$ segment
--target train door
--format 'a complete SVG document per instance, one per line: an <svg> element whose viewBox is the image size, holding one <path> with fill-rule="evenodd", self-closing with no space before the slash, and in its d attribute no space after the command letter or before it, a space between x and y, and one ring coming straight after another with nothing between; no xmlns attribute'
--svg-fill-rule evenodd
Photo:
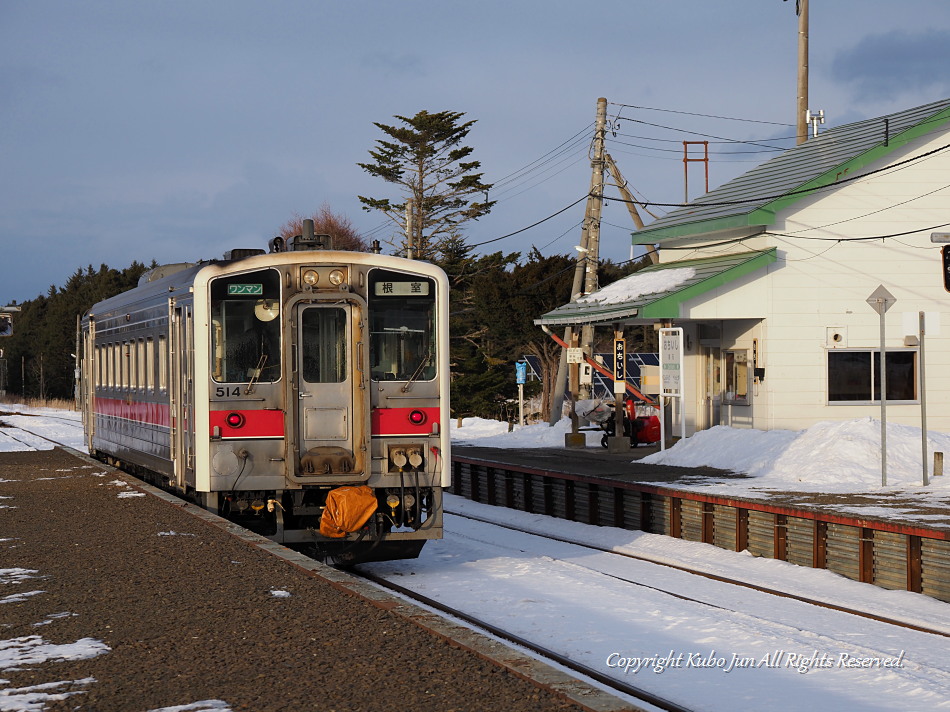
<svg viewBox="0 0 950 712"><path fill-rule="evenodd" d="M194 457L193 339L192 334L193 313L191 305L174 305L170 321L169 358L171 369L170 377L171 437L171 453L174 468L174 484L183 490L187 482L193 481Z"/></svg>
<svg viewBox="0 0 950 712"><path fill-rule="evenodd" d="M298 402L297 437L301 476L318 476L322 474L356 475L363 471L364 409L357 394L362 392L361 375L362 346L358 337L354 338L354 329L358 329L360 308L356 304L336 301L331 303L301 303L296 308L295 373Z"/></svg>
<svg viewBox="0 0 950 712"><path fill-rule="evenodd" d="M82 333L81 352L81 373L79 387L80 404L85 433L85 444L88 452L93 452L94 448L93 444L95 432L95 400L96 388L102 381L103 366L99 360L100 355L95 346L95 319L90 316L88 320L88 328Z"/></svg>

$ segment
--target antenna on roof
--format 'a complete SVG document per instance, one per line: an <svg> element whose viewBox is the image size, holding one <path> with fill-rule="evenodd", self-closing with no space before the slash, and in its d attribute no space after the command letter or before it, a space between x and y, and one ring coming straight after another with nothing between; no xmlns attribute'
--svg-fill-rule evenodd
<svg viewBox="0 0 950 712"><path fill-rule="evenodd" d="M813 137L817 137L818 133L818 124L825 124L825 118L823 110L818 110L817 113L813 113L809 110L806 110L806 123L811 124Z"/></svg>

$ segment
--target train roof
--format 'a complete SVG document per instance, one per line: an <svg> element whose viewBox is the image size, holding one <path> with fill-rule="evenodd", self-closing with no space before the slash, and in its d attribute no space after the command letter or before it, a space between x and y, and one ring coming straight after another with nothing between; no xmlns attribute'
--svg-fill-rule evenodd
<svg viewBox="0 0 950 712"><path fill-rule="evenodd" d="M84 315L84 320L128 308L132 305L146 303L160 297L166 299L171 296L189 293L193 286L230 271L243 271L290 264L301 264L321 262L333 262L370 265L397 270L404 270L434 276L445 274L441 268L431 263L372 253L329 250L307 250L266 253L256 250L235 250L225 255L240 254L240 258L203 261L192 263L174 263L153 268L141 276L137 287L94 304ZM207 273L199 277L199 273L207 269Z"/></svg>

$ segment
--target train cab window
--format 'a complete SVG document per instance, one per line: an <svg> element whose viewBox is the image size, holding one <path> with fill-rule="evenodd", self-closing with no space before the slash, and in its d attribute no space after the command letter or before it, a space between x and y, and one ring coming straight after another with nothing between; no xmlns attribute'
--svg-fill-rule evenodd
<svg viewBox="0 0 950 712"><path fill-rule="evenodd" d="M371 375L374 380L432 380L436 374L436 351L435 310L436 288L434 280L416 275L377 269L370 273L368 302L369 306Z"/></svg>
<svg viewBox="0 0 950 712"><path fill-rule="evenodd" d="M275 382L281 377L280 326L280 278L277 270L267 269L259 271L217 278L211 281L211 310L212 374L215 381L228 383L243 382Z"/></svg>

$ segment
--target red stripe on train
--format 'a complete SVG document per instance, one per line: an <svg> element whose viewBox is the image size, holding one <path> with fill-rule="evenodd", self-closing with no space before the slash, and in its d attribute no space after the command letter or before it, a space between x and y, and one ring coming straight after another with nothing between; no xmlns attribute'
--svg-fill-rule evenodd
<svg viewBox="0 0 950 712"><path fill-rule="evenodd" d="M439 422L440 408L436 407L423 407L419 408L378 408L372 410L372 435L408 435L418 436L431 434Z"/></svg>
<svg viewBox="0 0 950 712"><path fill-rule="evenodd" d="M220 436L225 439L232 438L283 438L285 433L284 426L284 414L282 410L211 410L209 414L210 435L215 435L215 427L220 428Z"/></svg>
<svg viewBox="0 0 950 712"><path fill-rule="evenodd" d="M142 401L131 401L120 399L95 397L95 411L97 415L120 418L139 423L153 425L167 428L170 427L170 413L168 404Z"/></svg>

